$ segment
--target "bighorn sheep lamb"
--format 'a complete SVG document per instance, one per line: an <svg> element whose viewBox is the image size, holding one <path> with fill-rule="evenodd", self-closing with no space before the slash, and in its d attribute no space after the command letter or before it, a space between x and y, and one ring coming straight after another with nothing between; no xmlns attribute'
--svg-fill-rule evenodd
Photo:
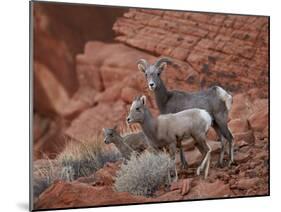
<svg viewBox="0 0 281 212"><path fill-rule="evenodd" d="M103 129L104 133L104 142L107 144L113 143L117 148L120 152L124 158L129 159L132 152L135 151L138 153L142 153L148 147L148 143L146 137L143 132L134 133L128 134L122 137L117 131L117 126L113 127L115 128L105 128Z"/></svg>
<svg viewBox="0 0 281 212"><path fill-rule="evenodd" d="M213 120L213 127L215 130L221 141L222 146L220 155L219 160L219 165L222 166L223 162L225 147L225 143L224 138L226 138L229 143L229 166L234 162L233 143L233 136L227 125L228 118L228 114L231 108L232 102L232 96L229 94L222 88L218 86L214 86L202 91L198 92L186 92L174 90L170 91L166 88L160 76L162 72L168 64L172 62L169 58L161 58L151 65L145 59L141 59L137 62L138 66L138 69L144 73L148 84L149 89L153 91L156 99L156 102L161 114L176 113L187 109L196 108L205 109L211 116ZM183 151L180 143L180 151L181 159L183 159ZM187 167L187 161L182 161L184 167Z"/></svg>
<svg viewBox="0 0 281 212"><path fill-rule="evenodd" d="M137 97L132 103L127 120L127 124L135 123L139 123L141 126L144 133L148 139L149 144L156 149L171 145L176 146L175 144L182 141L184 138L188 138L192 137L196 142L196 146L199 150L203 156L203 160L197 170L197 176L204 170L204 177L207 178L211 154L211 149L206 140L206 135L212 123L211 117L206 110L198 109L191 109L172 114L167 114L158 116L157 118L153 118L152 115L146 105L146 96ZM172 151L172 157L174 158L175 154L175 150Z"/></svg>

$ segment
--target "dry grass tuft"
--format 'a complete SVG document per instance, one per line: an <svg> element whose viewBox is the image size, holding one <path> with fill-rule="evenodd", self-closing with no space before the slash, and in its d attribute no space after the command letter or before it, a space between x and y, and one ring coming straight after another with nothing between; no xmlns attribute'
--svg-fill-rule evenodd
<svg viewBox="0 0 281 212"><path fill-rule="evenodd" d="M76 141L69 141L64 150L59 154L55 160L50 160L46 157L45 161L48 161L46 165L39 167L34 167L33 189L34 197L36 198L56 180L71 181L83 176L83 177L88 176L92 174L96 171L104 166L108 162L114 162L121 159L121 155L116 149L112 149L106 146L105 145L101 136L96 136L93 140L88 142Z"/></svg>
<svg viewBox="0 0 281 212"><path fill-rule="evenodd" d="M104 166L105 163L110 162L114 162L120 159L121 157L120 153L114 149L110 149L106 147L101 136L97 136L92 141L86 142L82 141L76 142L73 141L68 144L62 152L58 155L57 159L60 164L64 167L71 167L74 171L74 179L84 176L88 176Z"/></svg>

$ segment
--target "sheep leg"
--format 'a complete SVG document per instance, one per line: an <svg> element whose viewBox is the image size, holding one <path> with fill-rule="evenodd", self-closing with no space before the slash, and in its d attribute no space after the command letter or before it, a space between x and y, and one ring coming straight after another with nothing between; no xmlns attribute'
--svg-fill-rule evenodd
<svg viewBox="0 0 281 212"><path fill-rule="evenodd" d="M208 174L210 159L211 149L209 145L207 143L205 139L201 138L197 138L196 141L197 141L196 146L199 150L203 156L203 158L199 166L196 171L196 173L198 176L203 169L204 171L204 178L206 178Z"/></svg>
<svg viewBox="0 0 281 212"><path fill-rule="evenodd" d="M218 164L220 167L223 167L223 161L226 148L226 141L222 135L221 137L221 149L219 157Z"/></svg>
<svg viewBox="0 0 281 212"><path fill-rule="evenodd" d="M182 145L179 150L180 154L181 166L181 168L187 170L188 168L188 164L185 158L183 148L182 150Z"/></svg>
<svg viewBox="0 0 281 212"><path fill-rule="evenodd" d="M205 155L205 152L201 144L197 143L197 141L194 137L195 142L196 141L195 145L202 155ZM196 171L196 175L199 176L201 171L200 164ZM203 157L200 163L201 164L202 164L204 157Z"/></svg>
<svg viewBox="0 0 281 212"><path fill-rule="evenodd" d="M227 119L228 115L226 111L225 112L221 112L217 114L214 115L216 124L218 125L220 133L224 136L229 143L229 160L228 165L230 166L234 161L234 151L233 136L227 125Z"/></svg>
<svg viewBox="0 0 281 212"><path fill-rule="evenodd" d="M206 179L208 175L210 165L211 153L211 148L207 143L208 150L206 151L208 151L207 155L208 153L208 157L204 170L204 179Z"/></svg>
<svg viewBox="0 0 281 212"><path fill-rule="evenodd" d="M234 162L234 143L232 139L229 143L229 159L228 166L231 166Z"/></svg>
<svg viewBox="0 0 281 212"><path fill-rule="evenodd" d="M225 150L226 146L225 148L225 143L226 143L225 139L220 132L220 131L217 125L214 123L213 127L219 138L221 142L221 144L220 155L218 161L218 165L219 167L223 167L223 162Z"/></svg>
<svg viewBox="0 0 281 212"><path fill-rule="evenodd" d="M181 140L180 138L176 136L177 145L176 145L179 150L181 165L181 169L186 169L187 171L188 167L188 164L184 155L184 152L182 146Z"/></svg>

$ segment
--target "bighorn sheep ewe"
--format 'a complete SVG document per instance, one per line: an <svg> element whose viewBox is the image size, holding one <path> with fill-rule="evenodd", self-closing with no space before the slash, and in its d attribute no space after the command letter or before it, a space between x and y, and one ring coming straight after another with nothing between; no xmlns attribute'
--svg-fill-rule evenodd
<svg viewBox="0 0 281 212"><path fill-rule="evenodd" d="M196 142L196 146L203 155L203 159L200 165L197 170L197 176L204 170L204 177L206 178L208 174L209 165L210 161L211 148L206 141L206 135L212 123L211 117L206 110L198 109L191 109L182 111L177 113L161 115L156 118L153 118L152 115L146 105L146 97L142 96L135 99L132 104L127 119L127 123L139 123L141 126L143 131L147 137L149 142L155 149L160 148L174 144L173 147L177 143L182 141L184 138L188 138L192 137ZM172 157L174 158L175 154L175 150L173 150Z"/></svg>
<svg viewBox="0 0 281 212"><path fill-rule="evenodd" d="M156 102L161 114L176 113L186 109L197 108L204 109L212 116L213 122L213 127L215 130L221 141L222 146L218 164L222 166L224 157L225 145L224 138L226 138L229 143L229 166L234 162L233 143L233 136L227 125L228 118L228 114L231 108L232 102L232 96L229 94L222 88L218 86L214 86L202 91L198 92L186 92L174 90L168 91L163 82L160 76L165 67L172 61L168 58L161 58L154 63L156 64L149 64L145 59L141 59L137 62L138 66L138 69L144 73L148 84L149 89L153 91L156 99ZM182 160L183 151L180 143L180 154ZM182 161L184 167L188 167L186 161Z"/></svg>
<svg viewBox="0 0 281 212"><path fill-rule="evenodd" d="M114 144L120 152L124 158L129 159L132 152L135 151L138 153L142 153L146 148L147 150L148 145L146 137L143 132L133 133L126 135L122 137L117 131L117 126L113 127L115 128L105 128L103 129L104 133L104 142L107 144L114 143Z"/></svg>

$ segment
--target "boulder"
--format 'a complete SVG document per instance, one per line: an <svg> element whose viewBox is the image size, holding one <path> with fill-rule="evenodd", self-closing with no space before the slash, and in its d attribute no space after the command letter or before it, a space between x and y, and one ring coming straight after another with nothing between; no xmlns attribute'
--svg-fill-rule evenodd
<svg viewBox="0 0 281 212"><path fill-rule="evenodd" d="M251 158L249 153L248 152L246 153L238 152L236 153L234 158L235 162L241 163L245 163L246 162Z"/></svg>
<svg viewBox="0 0 281 212"><path fill-rule="evenodd" d="M250 115L252 111L251 108L252 103L248 94L246 93L239 93L241 94L234 95L233 98L233 103L230 111L229 116L231 120L238 119L247 119Z"/></svg>
<svg viewBox="0 0 281 212"><path fill-rule="evenodd" d="M190 191L191 185L190 186L191 180L187 178L186 179L182 179L172 183L171 187L170 188L171 191L178 190L180 190L181 195L183 196L185 195Z"/></svg>
<svg viewBox="0 0 281 212"><path fill-rule="evenodd" d="M120 163L118 162L116 163L106 163L104 167L103 168L98 170L95 174L95 178L96 182L99 182L99 184L106 185L114 185L112 184L116 181L115 180L116 173L120 167Z"/></svg>
<svg viewBox="0 0 281 212"><path fill-rule="evenodd" d="M211 198L222 197L226 197L230 196L232 192L231 191L229 187L230 186L224 183L224 182L220 180L216 180L216 181L211 183L204 180L199 180L194 187L192 187L190 191L184 198L185 199L194 199Z"/></svg>
<svg viewBox="0 0 281 212"><path fill-rule="evenodd" d="M247 179L243 178L244 179L239 179L236 186L237 186L238 190L239 189L245 190L250 189L257 185L260 180L258 179L260 178L255 177L257 178L251 178Z"/></svg>
<svg viewBox="0 0 281 212"><path fill-rule="evenodd" d="M212 128L210 128L207 135L208 140L218 140L218 137L214 129Z"/></svg>
<svg viewBox="0 0 281 212"><path fill-rule="evenodd" d="M123 127L126 116L127 111L124 102L119 101L112 103L101 103L94 107L88 109L84 111L76 118L72 121L70 126L65 130L65 135L71 138L84 141L90 141L94 139L96 135L100 135L102 128L107 127L112 127L116 124Z"/></svg>
<svg viewBox="0 0 281 212"><path fill-rule="evenodd" d="M35 205L35 209L45 209L66 208L81 207L100 206L121 204L138 203L144 203L149 201L149 199L144 197L138 196L134 196L126 192L115 192L111 186L91 186L83 183L77 182L68 183L61 181L57 181L50 187L44 192L40 195Z"/></svg>
<svg viewBox="0 0 281 212"><path fill-rule="evenodd" d="M244 119L235 119L231 120L228 124L229 129L230 128L232 133L242 133L248 131L249 129L248 121Z"/></svg>
<svg viewBox="0 0 281 212"><path fill-rule="evenodd" d="M268 112L268 108L267 106L265 107L257 112L256 112L249 117L249 123L251 128L255 131L259 132L263 132L268 126L268 116L269 118Z"/></svg>
<svg viewBox="0 0 281 212"><path fill-rule="evenodd" d="M121 92L121 99L125 102L129 104L131 104L135 97L139 95L141 95L141 93L135 89L130 87L124 87Z"/></svg>
<svg viewBox="0 0 281 212"><path fill-rule="evenodd" d="M233 134L234 137L234 141L238 141L243 140L248 143L254 143L255 141L255 137L252 131L253 130L248 130L248 131L240 133L237 133Z"/></svg>
<svg viewBox="0 0 281 212"><path fill-rule="evenodd" d="M34 65L34 109L41 114L49 116L55 115L59 115L63 113L65 107L69 101L69 96L66 90L60 82L54 75L48 67L41 63L35 62Z"/></svg>

